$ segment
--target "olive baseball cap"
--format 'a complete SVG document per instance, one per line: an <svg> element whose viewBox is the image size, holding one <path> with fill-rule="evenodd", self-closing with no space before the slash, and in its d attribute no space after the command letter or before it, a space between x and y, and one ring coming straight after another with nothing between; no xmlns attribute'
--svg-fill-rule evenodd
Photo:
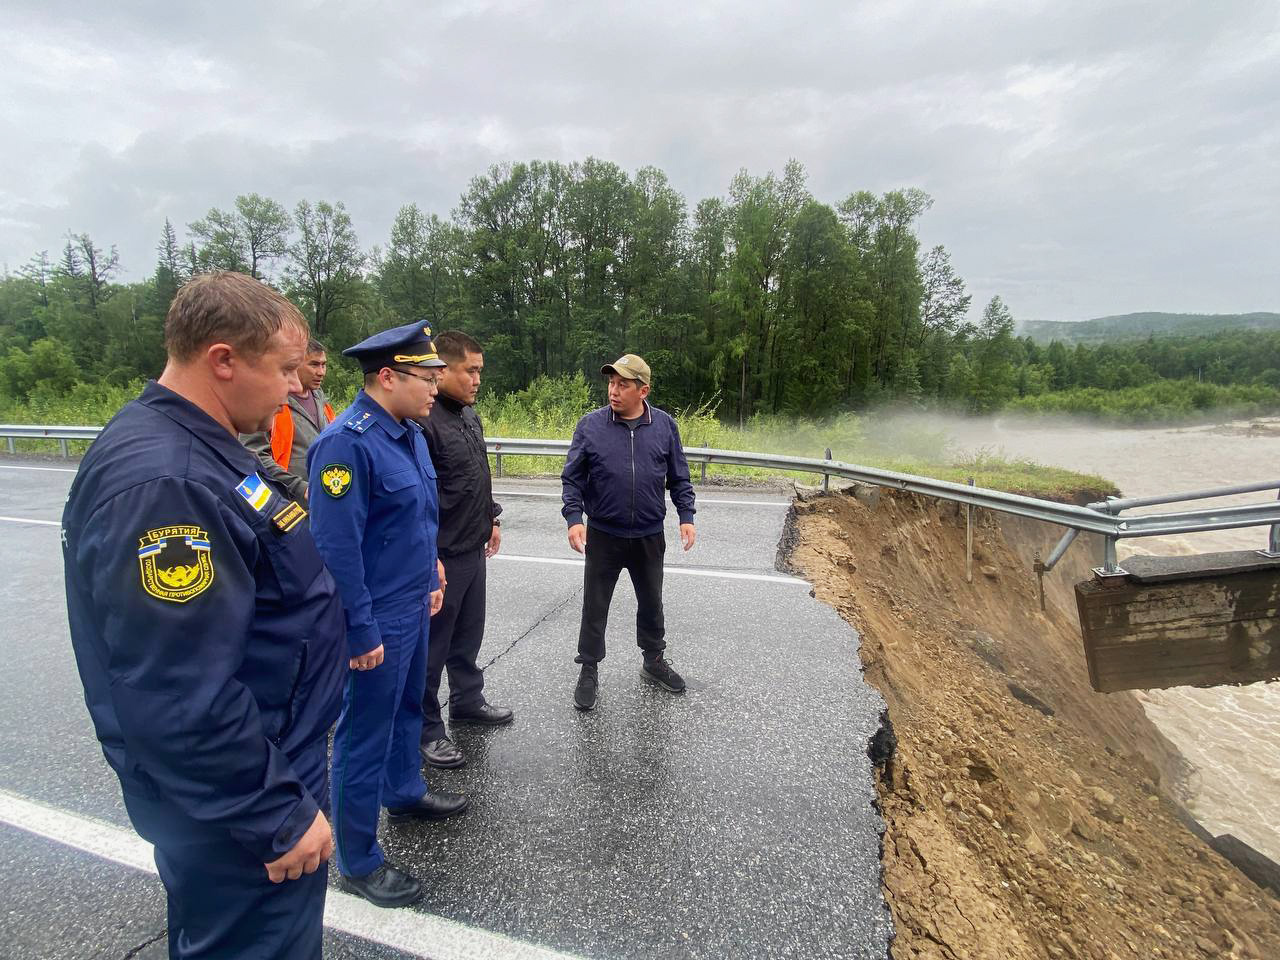
<svg viewBox="0 0 1280 960"><path fill-rule="evenodd" d="M639 356L632 354L627 354L613 363L602 366L601 371L602 375L609 376L615 374L625 379L637 380L644 385L651 385L651 371L646 362Z"/></svg>

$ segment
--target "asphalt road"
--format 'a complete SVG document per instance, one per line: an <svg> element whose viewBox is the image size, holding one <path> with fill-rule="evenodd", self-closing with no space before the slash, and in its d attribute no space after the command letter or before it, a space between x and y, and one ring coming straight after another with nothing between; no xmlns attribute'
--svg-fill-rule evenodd
<svg viewBox="0 0 1280 960"><path fill-rule="evenodd" d="M713 488L699 490L698 545L683 555L670 520L666 586L669 656L690 687L676 697L640 679L633 599L624 576L615 595L597 710L581 715L571 706L582 569L566 542L556 484L497 481L505 511L503 551L490 567L485 650L488 699L516 710L515 724L495 731L459 726L452 732L469 759L465 768L428 773L432 787L468 791L474 800L468 814L449 823L384 829L388 857L423 878L428 895L411 911L378 911L350 898L331 896L328 957L816 957L885 958L892 927L879 886L879 821L866 751L884 703L860 676L856 634L801 583L772 569L787 504L776 496ZM92 736L67 636L57 523L75 466L0 459L0 603L5 614L0 640L0 848L0 954L16 957L164 957L164 897L122 810L117 785ZM31 825L49 807L52 826Z"/></svg>

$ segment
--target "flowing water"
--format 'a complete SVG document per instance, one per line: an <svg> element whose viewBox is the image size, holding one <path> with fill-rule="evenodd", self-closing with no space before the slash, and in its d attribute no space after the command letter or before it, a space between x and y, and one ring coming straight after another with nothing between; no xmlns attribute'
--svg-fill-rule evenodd
<svg viewBox="0 0 1280 960"><path fill-rule="evenodd" d="M1114 482L1125 496L1166 494L1280 478L1280 417L1194 427L1121 429L1086 425L1068 425L1007 419L937 422L947 431L953 453L984 451L1100 475ZM1188 785L1188 806L1211 833L1231 833L1280 862L1280 681L1241 687L1179 688L1138 694L1149 716L1196 769ZM1120 541L1119 558L1139 552L1163 555L1264 548L1268 541L1265 527L1175 537ZM1257 502L1275 495L1264 493L1211 501L1216 504ZM1152 509L1167 511L1210 505L1201 501L1183 506L1173 505Z"/></svg>

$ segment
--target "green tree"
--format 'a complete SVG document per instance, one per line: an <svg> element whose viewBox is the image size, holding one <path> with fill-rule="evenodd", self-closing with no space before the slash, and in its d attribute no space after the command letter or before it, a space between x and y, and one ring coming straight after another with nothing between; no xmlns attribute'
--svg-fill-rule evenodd
<svg viewBox="0 0 1280 960"><path fill-rule="evenodd" d="M262 279L267 262L285 256L289 249L290 219L287 210L277 202L254 193L236 197L233 210L227 212L213 207L204 217L189 224L188 230L202 242L196 258L203 269L218 269L245 272L258 279Z"/></svg>
<svg viewBox="0 0 1280 960"><path fill-rule="evenodd" d="M426 318L439 330L455 322L461 307L459 249L461 242L458 230L434 214L426 215L413 203L401 208L392 227L390 242L377 272L379 289L388 307L398 316L406 318Z"/></svg>
<svg viewBox="0 0 1280 960"><path fill-rule="evenodd" d="M1012 315L999 296L995 296L987 305L978 328L976 345L977 359L971 405L977 412L987 412L997 409L1017 394L1017 372L1012 359L1015 350L1013 333L1015 324Z"/></svg>
<svg viewBox="0 0 1280 960"><path fill-rule="evenodd" d="M154 278L156 304L166 311L177 291L188 276L184 270L181 251L176 232L171 221L166 217L161 239L157 245L158 260Z"/></svg>
<svg viewBox="0 0 1280 960"><path fill-rule="evenodd" d="M316 336L325 336L341 310L354 304L362 295L360 271L364 260L351 220L342 202L331 204L322 200L314 205L303 199L294 210L294 223L299 237L288 249L289 261L285 276L289 290L308 315Z"/></svg>

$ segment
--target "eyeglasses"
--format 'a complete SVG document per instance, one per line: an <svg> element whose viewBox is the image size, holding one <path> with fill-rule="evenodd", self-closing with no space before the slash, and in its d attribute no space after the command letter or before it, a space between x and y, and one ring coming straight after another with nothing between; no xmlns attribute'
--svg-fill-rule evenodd
<svg viewBox="0 0 1280 960"><path fill-rule="evenodd" d="M436 376L422 376L416 373L398 368L392 367L393 372L401 375L419 380L437 389L439 388L440 377Z"/></svg>

